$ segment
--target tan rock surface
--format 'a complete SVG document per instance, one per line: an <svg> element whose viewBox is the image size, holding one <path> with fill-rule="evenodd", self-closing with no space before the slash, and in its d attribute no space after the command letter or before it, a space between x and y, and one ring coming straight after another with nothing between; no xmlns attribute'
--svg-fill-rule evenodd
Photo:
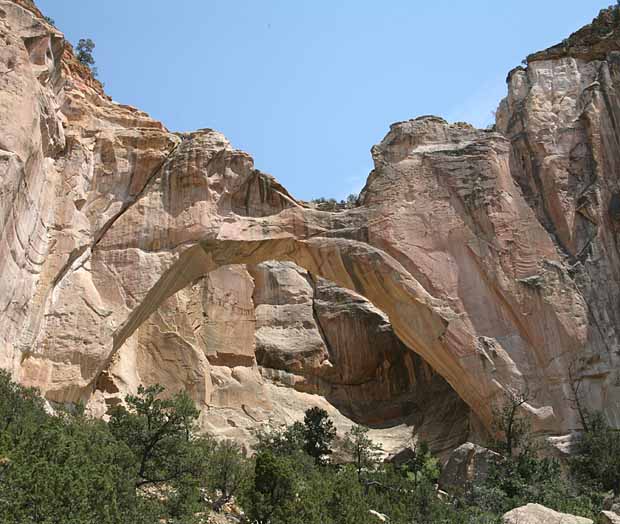
<svg viewBox="0 0 620 524"><path fill-rule="evenodd" d="M527 505L516 508L506 513L502 518L503 524L593 524L593 520L586 518L557 512L538 504L527 504Z"/></svg>
<svg viewBox="0 0 620 524"><path fill-rule="evenodd" d="M203 428L245 440L253 426L297 420L310 405L326 406L343 431L355 420L369 424L388 450L397 450L411 439L411 430L445 452L466 440L471 424L489 427L491 408L506 389L529 389L533 398L525 407L538 431L560 435L580 426L569 396L569 367L578 367L590 408L604 408L611 422L619 424L618 307L616 228L620 214L619 161L618 51L588 32L571 40L571 49L593 48L595 52L533 55L526 69L517 69L509 76L509 93L498 112L498 133L428 117L397 123L372 151L375 166L355 208L330 213L298 203L277 181L255 169L251 158L213 129L175 135L139 110L111 101L73 56L61 33L46 23L28 2L0 1L0 107L0 362L24 383L37 385L51 402L87 401L92 412L100 415L143 382L161 382L172 390L187 389L202 409Z"/></svg>
<svg viewBox="0 0 620 524"><path fill-rule="evenodd" d="M508 77L509 94L498 109L498 127L511 141L510 169L524 196L553 241L563 263L562 268L547 266L546 275L555 272L554 280L544 281L541 292L562 307L569 318L570 301L560 299L560 293L580 296L580 313L571 321L576 344L563 344L554 352L545 349L545 357L550 363L547 381L558 406L556 413L566 420L574 420L570 404L559 401L571 395L564 378L568 359L572 359L575 376L585 382L581 390L590 409L603 410L615 425L620 425L620 357L619 344L620 312L617 305L620 300L620 254L618 250L618 221L620 217L620 187L617 180L620 163L618 119L620 115L620 52L617 35L620 31L617 7L602 11L593 24L578 31L560 45L528 57L528 67L513 70Z"/></svg>

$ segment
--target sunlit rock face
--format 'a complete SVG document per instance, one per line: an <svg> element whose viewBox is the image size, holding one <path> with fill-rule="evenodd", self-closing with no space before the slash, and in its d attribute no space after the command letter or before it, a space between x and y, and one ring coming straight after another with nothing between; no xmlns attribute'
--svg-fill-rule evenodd
<svg viewBox="0 0 620 524"><path fill-rule="evenodd" d="M584 378L583 393L590 408L604 410L614 425L620 425L620 308L618 231L620 227L620 10L612 8L602 11L592 24L577 31L561 44L528 57L528 68L513 70L508 77L509 93L498 110L498 127L511 141L510 169L525 198L552 240L563 261L562 278L582 299L584 310L578 343L572 364L574 375ZM558 395L573 396L558 379ZM549 270L560 274L555 267L541 273L546 287Z"/></svg>
<svg viewBox="0 0 620 524"><path fill-rule="evenodd" d="M411 441L412 435L432 442L436 451L446 451L459 444L469 433L469 409L448 384L421 359L396 337L386 316L361 296L312 275L292 263L271 261L252 266L232 265L218 269L167 299L119 350L96 388L90 407L102 414L143 382L158 382L173 390L184 388L203 406L201 424L213 433L246 441L257 424L277 425L300 418L309 406L318 405L328 410L343 432L353 421L373 426L373 435L389 451L397 452Z"/></svg>
<svg viewBox="0 0 620 524"><path fill-rule="evenodd" d="M507 390L528 390L530 399L525 408L538 432L559 435L580 427L570 392L571 378L583 379L584 406L604 409L612 422L619 423L618 305L616 227L620 223L618 69L616 38L601 38L617 29L617 19L602 13L597 31L579 32L562 47L531 56L527 67L510 73L508 95L498 110L497 132L428 117L397 123L372 151L375 166L355 208L337 212L320 211L294 199L274 178L256 170L249 155L233 148L221 133L207 129L179 135L136 109L111 101L85 68L76 61L62 34L45 22L29 2L0 1L0 114L0 363L25 384L38 386L51 402L85 401L91 413L101 416L142 383L160 382L171 391L186 389L201 408L201 427L218 435L247 440L253 427L295 421L313 404L327 408L342 432L354 422L368 424L388 451L398 451L414 437L429 440L435 450L446 451L490 427L491 409Z"/></svg>

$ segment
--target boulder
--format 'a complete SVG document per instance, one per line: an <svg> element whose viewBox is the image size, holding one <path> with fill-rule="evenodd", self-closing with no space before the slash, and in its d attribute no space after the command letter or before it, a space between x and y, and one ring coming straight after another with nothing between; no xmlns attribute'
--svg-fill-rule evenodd
<svg viewBox="0 0 620 524"><path fill-rule="evenodd" d="M603 524L620 524L620 515L612 511L604 510L600 513L600 522Z"/></svg>
<svg viewBox="0 0 620 524"><path fill-rule="evenodd" d="M616 496L611 490L603 501L603 509L620 515L620 496Z"/></svg>
<svg viewBox="0 0 620 524"><path fill-rule="evenodd" d="M463 488L469 483L482 481L486 479L493 464L497 464L503 458L499 454L489 449L470 442L466 442L457 448L450 454L448 459L442 470L439 480L439 485L445 490L449 492L457 491Z"/></svg>
<svg viewBox="0 0 620 524"><path fill-rule="evenodd" d="M539 504L527 504L527 505L516 508L503 515L502 520L502 524L594 524L591 519L558 512L557 512Z"/></svg>

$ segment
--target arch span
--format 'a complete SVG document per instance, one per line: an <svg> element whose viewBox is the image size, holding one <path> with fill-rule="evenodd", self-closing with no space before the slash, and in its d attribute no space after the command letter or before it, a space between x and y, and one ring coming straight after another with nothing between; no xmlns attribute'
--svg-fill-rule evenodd
<svg viewBox="0 0 620 524"><path fill-rule="evenodd" d="M346 239L321 237L304 240L287 237L256 240L204 240L183 251L176 260L163 274L115 333L113 351L118 351L123 344L158 307L163 301L199 278L220 267L231 264L256 264L269 260L291 261L311 272L362 295L387 314L397 335L405 345L417 353L448 381L465 402L470 405L483 421L490 421L490 399L501 386L493 380L481 359L476 357L475 342L456 314L445 304L429 295L416 279L399 263L385 252L361 242Z"/></svg>

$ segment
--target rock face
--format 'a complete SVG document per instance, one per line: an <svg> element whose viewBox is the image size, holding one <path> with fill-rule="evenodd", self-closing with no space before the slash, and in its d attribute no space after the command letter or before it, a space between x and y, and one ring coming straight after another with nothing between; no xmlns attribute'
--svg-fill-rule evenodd
<svg viewBox="0 0 620 524"><path fill-rule="evenodd" d="M91 405L101 415L140 383L162 383L172 390L184 387L203 406L202 425L214 434L246 440L256 424L285 422L300 417L308 406L317 403L329 411L343 431L354 421L374 426L388 425L386 429L373 430L373 437L382 442L387 451L396 451L409 443L413 427L418 437L432 442L436 451L450 450L467 436L469 429L469 410L448 384L421 359L398 340L384 314L362 297L310 274L294 264L285 262L265 262L254 266L226 266L215 271L165 302L136 333L136 346L124 345L103 375L104 379L97 387Z"/></svg>
<svg viewBox="0 0 620 524"><path fill-rule="evenodd" d="M140 383L161 382L171 390L186 389L202 409L202 426L218 434L244 439L255 425L298 419L310 404L328 408L342 430L356 420L375 427L371 436L396 451L415 434L442 452L465 442L469 432L488 430L492 407L507 390L530 390L531 400L523 406L539 432L559 435L580 427L570 395L570 379L582 380L586 407L605 410L610 421L620 424L619 312L617 228L620 217L620 130L620 64L616 39L604 37L619 31L616 10L604 11L595 25L574 34L564 46L531 56L528 65L509 74L509 94L500 106L496 132L428 117L397 123L372 151L375 166L355 208L329 213L296 201L275 179L255 169L251 158L213 130L173 134L144 113L112 101L74 57L62 34L45 22L30 1L0 1L0 125L0 363L24 383L38 386L51 402L86 401L91 412L102 416Z"/></svg>
<svg viewBox="0 0 620 524"><path fill-rule="evenodd" d="M620 300L618 235L620 222L620 127L620 10L616 7L604 10L594 22L572 35L560 45L528 57L528 68L513 70L508 77L509 94L498 109L498 127L511 141L510 170L523 195L552 240L563 262L561 270L545 262L538 273L541 278L539 294L546 296L563 292L568 298L572 292L562 290L570 285L584 312L575 318L576 351L572 352L574 372L585 380L583 389L586 405L603 410L614 424L620 425L620 406L618 394L620 386L620 312L617 306ZM563 378L566 364L561 357L549 366L548 381L558 398L569 396ZM570 418L567 407L560 412L563 418ZM554 355L545 350L546 358L553 359Z"/></svg>
<svg viewBox="0 0 620 524"><path fill-rule="evenodd" d="M527 505L516 508L506 513L502 518L503 524L547 524L551 523L558 524L593 524L593 520L586 518L557 512L538 504L527 504Z"/></svg>

